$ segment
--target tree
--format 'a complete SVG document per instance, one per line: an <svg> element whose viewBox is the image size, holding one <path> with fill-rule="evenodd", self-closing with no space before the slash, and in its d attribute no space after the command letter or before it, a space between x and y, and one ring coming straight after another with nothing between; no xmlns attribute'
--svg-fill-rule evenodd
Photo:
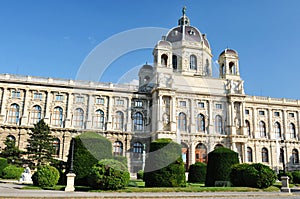
<svg viewBox="0 0 300 199"><path fill-rule="evenodd" d="M52 156L54 148L53 147L53 137L51 134L49 126L43 121L45 120L40 120L36 125L35 123L34 127L29 134L30 138L26 141L28 141L27 150L28 158L34 166L35 165L40 166L40 165L44 165L50 162L53 160Z"/></svg>
<svg viewBox="0 0 300 199"><path fill-rule="evenodd" d="M172 141L171 139L159 139L150 143L150 152L145 162L145 168L144 179L146 187L180 187L186 186L185 171L184 165L181 154L181 145Z"/></svg>
<svg viewBox="0 0 300 199"><path fill-rule="evenodd" d="M6 158L8 163L10 164L14 164L20 166L22 166L22 159L21 154L22 156L23 151L19 150L15 145L15 140L9 139L11 138L6 138L5 142L4 143L6 146L2 152L1 155L1 157Z"/></svg>
<svg viewBox="0 0 300 199"><path fill-rule="evenodd" d="M227 148L222 147L216 149L208 154L208 160L206 177L205 186L215 186L216 181L230 181L230 177L231 167L234 165L239 163L238 155L239 154Z"/></svg>

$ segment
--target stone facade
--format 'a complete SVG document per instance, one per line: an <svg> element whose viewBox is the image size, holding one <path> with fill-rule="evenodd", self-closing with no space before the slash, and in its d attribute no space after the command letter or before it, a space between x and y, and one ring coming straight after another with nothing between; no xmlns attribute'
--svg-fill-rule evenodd
<svg viewBox="0 0 300 199"><path fill-rule="evenodd" d="M35 123L43 118L49 125L53 134L57 139L54 144L57 150L53 156L66 161L71 138L85 131L94 131L108 138L113 144L113 154L127 156L131 172L134 173L143 168L144 164L145 152L149 151L149 142L159 138L170 138L182 145L182 156L187 166L198 161L206 162L208 153L217 147L223 146L239 152L240 162L261 162L276 170L282 169L283 157L287 170L294 170L299 169L299 153L300 101L296 100L249 96L244 93L243 83L239 71L239 60L238 53L231 49L225 49L219 56L220 73L219 77L212 77L212 55L210 46L205 34L201 33L196 27L191 26L189 19L184 12L178 22L178 26L172 29L158 42L153 51L154 66L144 65L139 71L139 86L57 79L4 74L0 76L0 147L4 147L3 143L7 137L14 139L21 150L27 146L28 133Z"/></svg>

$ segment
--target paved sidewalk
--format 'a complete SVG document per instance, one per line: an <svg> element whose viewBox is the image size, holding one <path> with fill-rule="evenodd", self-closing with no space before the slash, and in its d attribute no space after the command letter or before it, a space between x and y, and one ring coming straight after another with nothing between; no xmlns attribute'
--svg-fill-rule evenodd
<svg viewBox="0 0 300 199"><path fill-rule="evenodd" d="M21 189L24 185L9 183L0 183L0 198L106 198L104 199L113 198L123 198L140 198L144 199L149 198L165 198L163 199L172 198L207 198L211 199L218 198L225 198L230 199L242 198L246 199L251 198L268 199L273 198L280 199L289 198L293 199L300 198L300 192L292 192L291 194L278 192L163 192L157 193L153 192L143 193L129 193L107 192L103 193L99 192L73 192L69 193L62 191L38 190L25 190Z"/></svg>

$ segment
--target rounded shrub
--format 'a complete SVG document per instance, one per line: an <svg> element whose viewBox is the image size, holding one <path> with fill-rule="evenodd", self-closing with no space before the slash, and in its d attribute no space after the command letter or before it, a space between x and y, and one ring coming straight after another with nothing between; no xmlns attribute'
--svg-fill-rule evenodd
<svg viewBox="0 0 300 199"><path fill-rule="evenodd" d="M248 164L244 163L246 164L234 165L232 168L232 170L230 174L231 182L232 182L234 186L244 186L258 188L266 188L274 184L276 180L277 177L275 172L269 167L260 163L250 164Z"/></svg>
<svg viewBox="0 0 300 199"><path fill-rule="evenodd" d="M100 161L92 167L88 179L90 186L96 189L107 190L116 190L124 188L129 183L130 175L126 166L120 162L116 160L112 159L105 159Z"/></svg>
<svg viewBox="0 0 300 199"><path fill-rule="evenodd" d="M181 155L181 145L172 141L171 139L159 139L150 143L150 151L149 155L146 160L145 165L144 175L145 187L175 187L186 186L185 171L184 164Z"/></svg>
<svg viewBox="0 0 300 199"><path fill-rule="evenodd" d="M190 165L189 169L188 180L189 182L194 183L201 183L205 182L206 174L207 165L203 163L199 162L196 163L191 165Z"/></svg>
<svg viewBox="0 0 300 199"><path fill-rule="evenodd" d="M6 158L1 158L0 156L0 178L2 176L2 172L4 168L8 166L8 162Z"/></svg>
<svg viewBox="0 0 300 199"><path fill-rule="evenodd" d="M205 182L205 186L215 186L215 182L218 181L230 181L230 177L231 167L234 165L239 163L238 155L239 154L227 148L221 147L216 149L208 154L208 160L206 178Z"/></svg>
<svg viewBox="0 0 300 199"><path fill-rule="evenodd" d="M293 178L293 182L296 184L300 184L300 171L293 171L292 174Z"/></svg>
<svg viewBox="0 0 300 199"><path fill-rule="evenodd" d="M110 141L102 136L96 133L92 132L86 132L74 138L74 144L73 167L73 171L76 175L75 180L75 185L81 185L85 186L88 185L87 180L88 175L90 170L99 160L106 159L112 159L112 145ZM66 173L69 173L69 169L71 157L71 145L70 147L67 166L68 166Z"/></svg>
<svg viewBox="0 0 300 199"><path fill-rule="evenodd" d="M3 169L2 173L2 175L3 173L2 178L7 179L20 179L21 176L24 170L24 168L13 165L9 165Z"/></svg>
<svg viewBox="0 0 300 199"><path fill-rule="evenodd" d="M38 167L37 171L32 175L32 180L34 185L42 187L52 187L57 184L60 177L59 171L54 167L49 165L46 165Z"/></svg>

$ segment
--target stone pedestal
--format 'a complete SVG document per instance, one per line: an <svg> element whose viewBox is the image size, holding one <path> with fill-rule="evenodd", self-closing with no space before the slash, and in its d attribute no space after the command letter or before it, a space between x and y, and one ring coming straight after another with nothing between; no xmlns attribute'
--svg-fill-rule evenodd
<svg viewBox="0 0 300 199"><path fill-rule="evenodd" d="M291 192L289 186L289 177L287 176L282 176L281 179L282 183L281 192L286 192L290 193Z"/></svg>
<svg viewBox="0 0 300 199"><path fill-rule="evenodd" d="M65 189L65 192L73 192L75 190L74 183L75 178L76 174L74 173L69 173L65 176L67 176L67 185Z"/></svg>

